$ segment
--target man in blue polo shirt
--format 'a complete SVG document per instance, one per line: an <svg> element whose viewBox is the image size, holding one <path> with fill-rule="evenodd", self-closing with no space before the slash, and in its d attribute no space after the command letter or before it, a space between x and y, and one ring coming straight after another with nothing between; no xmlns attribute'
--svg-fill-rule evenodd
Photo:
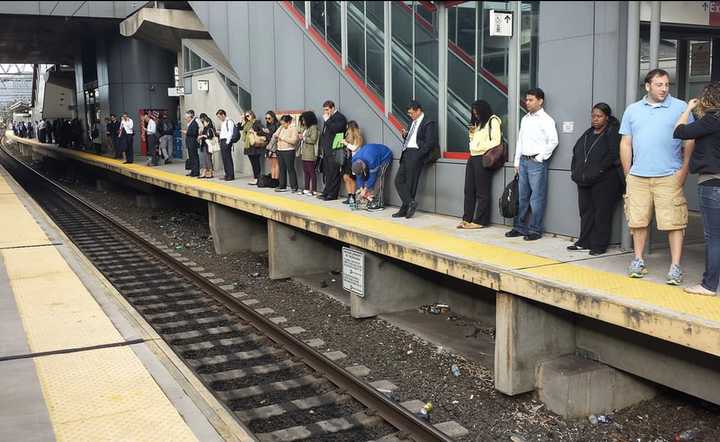
<svg viewBox="0 0 720 442"><path fill-rule="evenodd" d="M687 141L683 145L681 140L673 138L675 123L686 107L686 103L669 95L670 78L667 72L661 69L653 69L645 77L646 96L641 100L632 104L625 110L620 130L622 137L620 148L621 161L627 180L625 200L625 213L633 237L634 257L629 268L629 277L642 278L647 272L643 257L649 225L654 211L659 231L667 231L672 261L667 277L667 284L676 285L681 284L683 275L680 264L684 234L688 219L687 203L682 189L687 177L689 161L694 145L694 141Z"/></svg>

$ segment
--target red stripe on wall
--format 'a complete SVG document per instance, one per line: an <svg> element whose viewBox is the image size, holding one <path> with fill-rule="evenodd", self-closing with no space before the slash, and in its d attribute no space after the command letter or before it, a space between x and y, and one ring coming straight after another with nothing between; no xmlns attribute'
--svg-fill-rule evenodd
<svg viewBox="0 0 720 442"><path fill-rule="evenodd" d="M443 158L450 159L466 160L470 157L470 153L468 152L449 152L445 151L447 152L443 152Z"/></svg>

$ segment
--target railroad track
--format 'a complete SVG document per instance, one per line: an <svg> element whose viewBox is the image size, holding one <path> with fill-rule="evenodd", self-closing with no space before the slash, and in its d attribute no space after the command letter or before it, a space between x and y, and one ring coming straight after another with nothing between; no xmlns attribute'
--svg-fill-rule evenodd
<svg viewBox="0 0 720 442"><path fill-rule="evenodd" d="M77 197L17 159L7 150L4 138L0 150L0 162L39 204L72 241L185 362L236 418L246 426L262 441L324 440L341 441L383 440L450 441L445 434L394 402L326 356L242 302L243 293L231 293L231 286L218 286L222 281L211 280L201 274L202 269L144 237L103 210Z"/></svg>

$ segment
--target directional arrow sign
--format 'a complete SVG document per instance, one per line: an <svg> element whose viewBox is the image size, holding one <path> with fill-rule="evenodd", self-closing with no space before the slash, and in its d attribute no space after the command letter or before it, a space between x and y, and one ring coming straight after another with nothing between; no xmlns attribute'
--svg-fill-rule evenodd
<svg viewBox="0 0 720 442"><path fill-rule="evenodd" d="M503 11L489 10L489 36L512 37L513 21L513 13L509 11Z"/></svg>

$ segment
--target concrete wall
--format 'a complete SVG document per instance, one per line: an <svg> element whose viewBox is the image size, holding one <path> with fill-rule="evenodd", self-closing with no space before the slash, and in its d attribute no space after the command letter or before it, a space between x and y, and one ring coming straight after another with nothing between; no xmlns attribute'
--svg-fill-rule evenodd
<svg viewBox="0 0 720 442"><path fill-rule="evenodd" d="M74 92L72 88L59 84L51 82L46 82L44 88L42 106L42 117L51 119L60 118L70 118L72 114L71 106L74 105Z"/></svg>
<svg viewBox="0 0 720 442"><path fill-rule="evenodd" d="M332 99L347 117L358 121L367 141L386 144L392 148L396 157L391 172L393 179L397 169L401 145L399 134L367 97L347 78L295 21L279 2L221 2L191 1L191 5L239 76L240 84L252 94L253 107L258 115L269 109L310 109L320 113L323 100ZM624 47L619 34L622 2L541 2L539 15L539 63L538 82L548 96L547 110L561 126L561 121L575 121L575 132L560 135L560 145L552 160L546 228L548 232L576 236L579 231L575 185L570 180L569 167L572 148L577 138L589 125L590 110L594 102L603 101L618 109L619 84L623 83ZM465 161L442 159L423 173L418 193L419 209L455 216L462 215ZM515 174L509 166L495 174L492 201L497 201L505 185ZM399 204L399 198L392 185L387 187L391 204ZM493 223L504 222L493 203ZM230 28L216 17L235 17ZM618 238L620 220L618 216L614 234Z"/></svg>

